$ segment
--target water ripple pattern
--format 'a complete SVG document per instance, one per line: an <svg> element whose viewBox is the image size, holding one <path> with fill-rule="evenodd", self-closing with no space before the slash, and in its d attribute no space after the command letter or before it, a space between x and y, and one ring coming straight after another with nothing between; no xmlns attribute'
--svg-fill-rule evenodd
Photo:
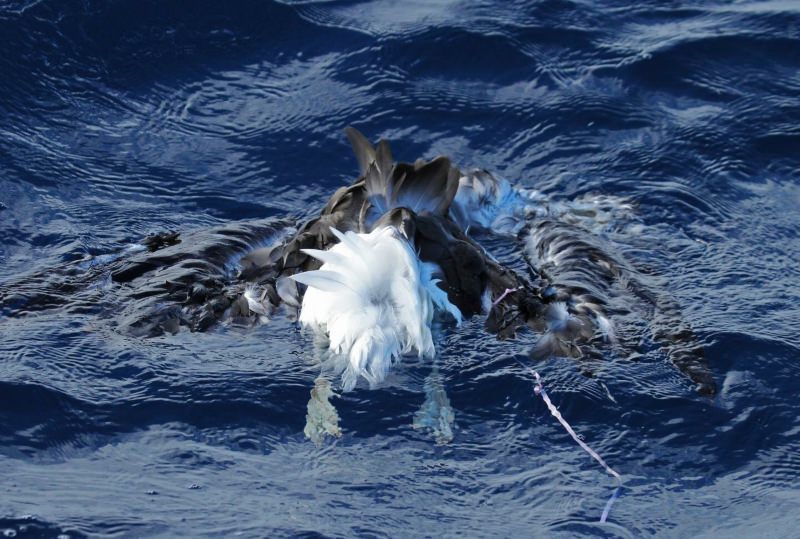
<svg viewBox="0 0 800 539"><path fill-rule="evenodd" d="M657 2L501 1L294 1L8 0L0 3L0 317L0 528L7 537L441 537L697 537L795 536L800 462L800 409L794 380L800 376L800 218L800 9L796 2L770 0ZM532 332L502 343L485 334L480 318L438 333L436 364L408 360L380 388L333 395L342 436L313 443L303 436L309 397L319 370L315 342L284 315L254 326L227 324L147 338L134 331L141 308L172 314L156 293L194 267L225 287L243 249L261 246L315 213L333 190L351 181L357 168L340 130L347 125L393 141L394 155L403 160L447 154L461 167L482 167L540 195L542 213L628 263L630 278L662 296L702 343L719 390L713 398L698 395L654 340L651 324L671 325L640 305L615 304L622 346L603 349L581 360L552 359L531 363ZM552 419L519 361L534 364L561 414L626 481L607 523L597 521L613 483ZM173 230L183 235L171 274L149 273L137 242ZM504 262L525 270L518 253L504 238L488 237L485 245ZM594 201L624 200L625 211L562 212ZM446 419L437 437L424 427L427 409Z"/></svg>

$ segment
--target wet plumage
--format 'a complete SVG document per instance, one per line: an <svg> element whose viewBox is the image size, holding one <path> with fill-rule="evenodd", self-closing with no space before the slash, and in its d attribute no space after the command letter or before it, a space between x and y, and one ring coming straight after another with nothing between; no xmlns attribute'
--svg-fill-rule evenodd
<svg viewBox="0 0 800 539"><path fill-rule="evenodd" d="M462 174L445 156L411 163L395 163L388 142L382 139L375 147L353 127L346 130L362 174L354 183L335 192L317 218L307 223L267 260L278 265L276 281L279 296L292 305L301 304L300 323L328 336L330 350L350 358L342 379L345 389L353 388L359 375L372 384L382 381L391 365L405 354L432 356L436 348L430 337L430 325L434 309L447 312L457 319L486 313L486 329L502 338L513 337L520 328L531 327L543 333L532 351L537 358L552 355L580 356L580 342L586 342L598 333L609 339L613 334L611 323L597 304L593 310L546 295L551 284L534 269L530 278L502 266L469 235L471 229L493 229L512 234L521 228L526 211L525 196L509 184L478 168ZM299 289L286 284L286 276L303 285ZM435 281L424 277L425 272L436 276ZM402 299L394 291L403 289ZM434 300L441 291L442 301Z"/></svg>

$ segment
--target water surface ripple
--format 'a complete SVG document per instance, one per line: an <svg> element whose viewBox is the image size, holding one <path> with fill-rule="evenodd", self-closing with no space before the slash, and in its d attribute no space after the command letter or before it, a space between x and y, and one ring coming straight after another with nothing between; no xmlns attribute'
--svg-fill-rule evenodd
<svg viewBox="0 0 800 539"><path fill-rule="evenodd" d="M790 1L691 2L467 1L249 1L11 0L0 3L0 298L0 531L17 537L264 536L310 537L529 536L568 537L783 537L795 535L800 463L800 409L794 378L800 376L800 269L800 6ZM519 367L534 336L499 343L483 333L481 319L440 333L436 368L455 414L454 439L444 446L411 425L425 398L432 366L410 360L376 391L360 388L335 400L345 436L317 447L303 437L307 402L317 371L312 340L285 317L254 327L231 325L150 338L119 330L137 301L159 307L146 291L111 284L126 247L152 233L176 230L206 246L221 234L253 246L248 226L275 235L317 211L331 191L351 180L357 168L340 130L351 123L371 137L392 139L395 157L407 160L447 153L462 167L479 166L542 193L554 204L598 194L629 199L633 212L596 231L600 239L635 268L642 282L671 298L702 343L720 390L713 399L699 396L651 339L642 318L621 316L637 353L607 350L587 362L553 359L536 364L556 405L593 448L624 476L625 488L606 525L597 522L614 482L571 442L534 394L530 376ZM489 242L502 258L513 256L507 244ZM221 263L208 271L224 274L232 269Z"/></svg>

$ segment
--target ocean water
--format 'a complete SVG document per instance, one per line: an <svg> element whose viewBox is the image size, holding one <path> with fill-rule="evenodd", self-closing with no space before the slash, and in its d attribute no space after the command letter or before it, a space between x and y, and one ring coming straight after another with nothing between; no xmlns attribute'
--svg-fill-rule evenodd
<svg viewBox="0 0 800 539"><path fill-rule="evenodd" d="M800 460L800 406L795 383L800 374L800 5L797 1L685 2L363 1L0 1L0 404L0 531L8 537L797 537ZM225 324L151 337L122 329L141 304L140 288L121 284L111 275L136 254L129 247L150 234L177 231L183 247L208 257L214 241L232 245L219 275L233 272L244 228L264 242L318 211L332 191L354 179L358 168L341 131L347 124L390 141L399 160L447 154L462 167L483 167L525 188L536 189L552 208L600 196L630 205L585 229L675 305L703 348L719 390L713 397L699 395L650 336L653 322L631 316L616 321L635 347L598 349L592 359L529 359L533 332L503 342L485 333L480 318L438 332L436 362L406 361L381 388L360 388L333 398L343 435L314 444L303 435L310 392L319 373L313 339L283 315L258 325ZM615 482L570 439L533 392L533 380L518 362L535 366L564 418L622 475L624 486L607 523L597 522ZM419 413L442 412L430 403L450 408L452 441L413 426ZM493 238L488 245L506 260L519 258L515 243Z"/></svg>

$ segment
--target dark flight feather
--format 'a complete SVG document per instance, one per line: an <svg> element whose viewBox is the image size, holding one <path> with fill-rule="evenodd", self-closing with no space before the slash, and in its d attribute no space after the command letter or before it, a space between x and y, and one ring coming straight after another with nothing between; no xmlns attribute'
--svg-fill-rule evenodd
<svg viewBox="0 0 800 539"><path fill-rule="evenodd" d="M344 132L351 144L354 153L359 164L360 174L365 175L369 167L376 159L376 153L375 149L365 136L355 128L349 126L344 129Z"/></svg>

